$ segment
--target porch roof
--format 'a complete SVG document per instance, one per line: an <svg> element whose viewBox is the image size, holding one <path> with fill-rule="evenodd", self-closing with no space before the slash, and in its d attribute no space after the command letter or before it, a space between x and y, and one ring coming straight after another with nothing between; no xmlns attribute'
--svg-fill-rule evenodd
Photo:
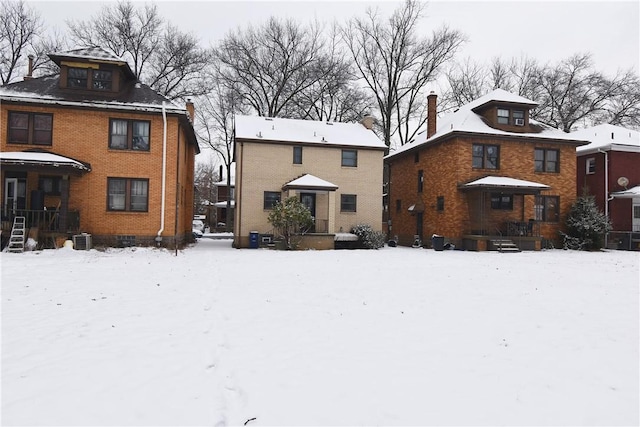
<svg viewBox="0 0 640 427"><path fill-rule="evenodd" d="M217 208L226 208L227 206L227 201L219 201L219 202L212 203L214 204L212 205L216 207ZM235 201L233 200L230 201L230 206L231 208L235 208Z"/></svg>
<svg viewBox="0 0 640 427"><path fill-rule="evenodd" d="M310 189L317 190L334 191L338 189L338 186L330 182L329 182L310 174L306 174L283 185L283 189Z"/></svg>
<svg viewBox="0 0 640 427"><path fill-rule="evenodd" d="M613 192L611 194L612 197L617 198L640 198L640 185L639 185L623 191Z"/></svg>
<svg viewBox="0 0 640 427"><path fill-rule="evenodd" d="M90 164L86 163L50 152L38 151L23 151L21 152L0 152L0 164L4 167L8 166L34 168L53 168L57 170L75 173L91 172L91 168Z"/></svg>
<svg viewBox="0 0 640 427"><path fill-rule="evenodd" d="M552 188L544 184L507 177L492 176L488 176L459 186L462 190L480 189L509 190L516 192L527 193L536 193L542 190L544 190Z"/></svg>

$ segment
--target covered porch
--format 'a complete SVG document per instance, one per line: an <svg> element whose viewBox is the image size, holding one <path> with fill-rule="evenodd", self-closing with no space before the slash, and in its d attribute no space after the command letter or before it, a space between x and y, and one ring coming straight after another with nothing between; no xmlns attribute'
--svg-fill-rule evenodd
<svg viewBox="0 0 640 427"><path fill-rule="evenodd" d="M540 250L544 236L541 235L540 222L536 220L538 205L535 200L540 196L541 191L551 189L546 185L534 182L505 177L488 176L459 186L459 190L465 193L468 209L468 218L465 225L462 238L463 247L468 250L501 250L505 247L512 245L521 250Z"/></svg>
<svg viewBox="0 0 640 427"><path fill-rule="evenodd" d="M78 210L69 209L70 180L90 171L90 164L42 150L31 150L20 152L0 152L0 165L2 169L2 193L0 211L1 220L2 246L10 233L15 217L24 217L26 228L32 236L42 244L55 246L57 238L66 238L71 234L77 234L80 229L80 214Z"/></svg>

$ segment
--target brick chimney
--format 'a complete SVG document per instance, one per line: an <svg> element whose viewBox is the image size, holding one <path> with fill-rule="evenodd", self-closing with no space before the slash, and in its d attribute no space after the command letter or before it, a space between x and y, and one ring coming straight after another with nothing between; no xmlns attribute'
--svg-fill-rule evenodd
<svg viewBox="0 0 640 427"><path fill-rule="evenodd" d="M33 70L33 64L34 58L35 58L33 54L29 54L31 55L28 55L28 74L22 78L24 79L23 80L30 80L34 77L32 76Z"/></svg>
<svg viewBox="0 0 640 427"><path fill-rule="evenodd" d="M364 117L363 117L360 122L366 129L371 130L372 130L373 126L375 120L374 117L368 115Z"/></svg>
<svg viewBox="0 0 640 427"><path fill-rule="evenodd" d="M434 91L431 91L427 98L428 104L428 109L427 114L428 112L427 123L427 139L436 133L436 126L437 124L436 119L436 115L437 96Z"/></svg>
<svg viewBox="0 0 640 427"><path fill-rule="evenodd" d="M186 102L186 109L188 113L192 123L196 122L195 121L195 110L194 105L191 99L192 98L188 98Z"/></svg>

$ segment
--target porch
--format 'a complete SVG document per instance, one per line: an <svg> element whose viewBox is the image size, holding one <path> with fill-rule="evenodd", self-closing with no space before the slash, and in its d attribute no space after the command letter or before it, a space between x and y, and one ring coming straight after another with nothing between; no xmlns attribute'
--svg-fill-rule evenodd
<svg viewBox="0 0 640 427"><path fill-rule="evenodd" d="M42 248L54 248L59 246L59 241L65 239L74 234L78 234L80 230L80 215L79 211L73 210L69 210L63 213L61 210L53 208L40 210L18 209L8 209L6 205L2 205L1 210L2 214L1 219L0 239L2 248L4 248L9 238L15 217L25 217L25 227L29 236L33 237L39 244Z"/></svg>

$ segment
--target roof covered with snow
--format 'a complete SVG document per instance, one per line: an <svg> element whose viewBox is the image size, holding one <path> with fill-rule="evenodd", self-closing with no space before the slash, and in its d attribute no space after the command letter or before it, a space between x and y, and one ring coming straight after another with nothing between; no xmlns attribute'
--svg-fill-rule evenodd
<svg viewBox="0 0 640 427"><path fill-rule="evenodd" d="M493 176L487 176L473 181L463 185L464 188L478 188L482 187L499 188L528 189L549 189L550 187L544 184L507 177Z"/></svg>
<svg viewBox="0 0 640 427"><path fill-rule="evenodd" d="M329 122L293 119L261 117L255 116L243 116L237 115L235 119L235 134L237 139L256 141L285 142L324 145L334 145L381 149L386 149L384 142L377 137L373 131L366 128L361 123L351 123Z"/></svg>
<svg viewBox="0 0 640 427"><path fill-rule="evenodd" d="M338 186L332 183L322 179L310 174L306 174L285 184L283 188L302 188L313 189L334 190L338 189Z"/></svg>
<svg viewBox="0 0 640 427"><path fill-rule="evenodd" d="M0 164L7 166L8 165L28 165L39 166L62 167L70 167L82 171L90 171L91 169L90 165L70 158L47 152L37 152L26 151L22 152L0 152Z"/></svg>
<svg viewBox="0 0 640 427"><path fill-rule="evenodd" d="M124 62L122 59L112 54L103 48L98 46L89 47L71 50L55 52L47 55L52 58L72 58L93 60L115 62Z"/></svg>
<svg viewBox="0 0 640 427"><path fill-rule="evenodd" d="M622 127L609 124L603 124L580 130L571 133L574 137L590 141L588 145L577 147L576 151L578 155L595 153L599 150L610 151L617 151L640 152L640 132Z"/></svg>
<svg viewBox="0 0 640 427"><path fill-rule="evenodd" d="M420 146L430 144L455 133L468 133L491 136L506 136L516 139L528 138L545 139L555 141L562 141L578 145L587 143L576 136L545 125L530 118L529 123L541 131L534 133L518 133L501 130L489 126L481 115L475 112L482 106L495 102L503 102L533 106L538 104L527 99L500 89L496 89L488 94L473 101L461 107L456 111L437 119L436 133L426 140L404 144L386 157L391 158Z"/></svg>
<svg viewBox="0 0 640 427"><path fill-rule="evenodd" d="M636 186L629 189L623 191L615 192L611 193L611 196L615 198L640 198L640 186Z"/></svg>

